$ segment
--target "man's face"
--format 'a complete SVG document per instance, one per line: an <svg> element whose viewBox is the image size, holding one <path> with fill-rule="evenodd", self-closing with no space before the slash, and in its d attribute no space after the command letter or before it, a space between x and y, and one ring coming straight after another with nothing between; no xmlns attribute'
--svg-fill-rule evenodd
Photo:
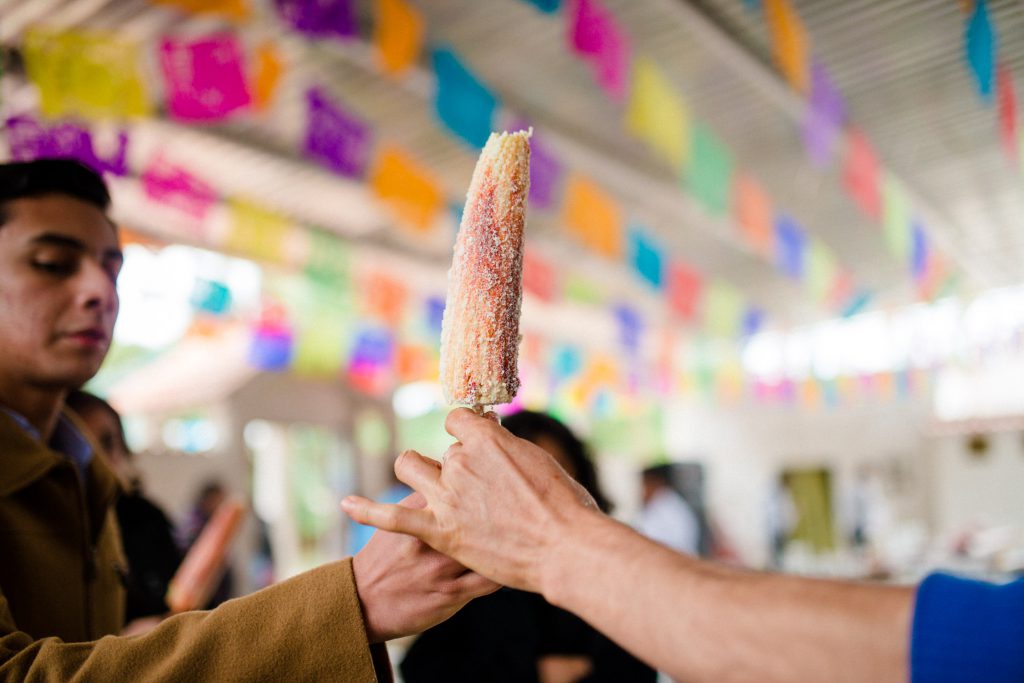
<svg viewBox="0 0 1024 683"><path fill-rule="evenodd" d="M4 379L43 388L72 388L81 385L97 372L109 347L119 304L115 284L123 260L114 227L100 209L80 200L64 195L53 194L34 198L17 199L4 204L8 219L0 228L0 375Z"/></svg>

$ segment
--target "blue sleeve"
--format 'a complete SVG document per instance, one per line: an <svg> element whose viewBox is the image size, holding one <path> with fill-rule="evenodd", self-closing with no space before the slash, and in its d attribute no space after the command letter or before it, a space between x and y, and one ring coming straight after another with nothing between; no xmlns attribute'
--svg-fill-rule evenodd
<svg viewBox="0 0 1024 683"><path fill-rule="evenodd" d="M926 578L918 589L915 603L911 644L911 683L940 683L966 681L976 681L988 683L1021 683L1024 679L1024 579L1003 585L996 585L934 573Z"/></svg>

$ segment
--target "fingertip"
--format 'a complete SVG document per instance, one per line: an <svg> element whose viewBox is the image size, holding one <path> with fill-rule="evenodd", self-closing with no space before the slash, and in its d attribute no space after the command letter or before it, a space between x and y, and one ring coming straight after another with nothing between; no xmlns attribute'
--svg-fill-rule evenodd
<svg viewBox="0 0 1024 683"><path fill-rule="evenodd" d="M452 410L447 416L445 422L445 429L449 434L458 438L458 434L456 432L461 430L463 425L467 424L469 420L480 418L475 412L468 408L463 407L459 407Z"/></svg>

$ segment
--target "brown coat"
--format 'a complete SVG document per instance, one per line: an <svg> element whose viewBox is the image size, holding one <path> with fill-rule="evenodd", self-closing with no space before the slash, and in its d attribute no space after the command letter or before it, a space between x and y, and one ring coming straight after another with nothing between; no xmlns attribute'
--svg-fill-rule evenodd
<svg viewBox="0 0 1024 683"><path fill-rule="evenodd" d="M371 657L349 560L326 565L247 597L233 600L212 611L187 613L167 619L147 635L118 638L124 611L122 581L124 562L112 504L117 492L116 479L98 456L89 463L89 488L84 493L73 464L26 433L13 419L0 410L0 681L134 680L139 681L305 680L376 681L374 658L381 664L382 678L388 678L385 658L377 647Z"/></svg>

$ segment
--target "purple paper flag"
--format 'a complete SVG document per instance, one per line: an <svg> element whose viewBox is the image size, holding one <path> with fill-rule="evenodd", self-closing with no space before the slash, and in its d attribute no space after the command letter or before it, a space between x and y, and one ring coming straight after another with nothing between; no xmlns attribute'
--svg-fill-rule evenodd
<svg viewBox="0 0 1024 683"><path fill-rule="evenodd" d="M825 67L819 61L814 61L811 70L811 90L803 123L803 140L809 156L814 164L820 167L826 166L831 160L839 132L845 120L845 105L842 95L831 79Z"/></svg>
<svg viewBox="0 0 1024 683"><path fill-rule="evenodd" d="M614 101L622 102L626 96L630 51L630 45L627 35L619 26L611 12L596 0L576 0L574 4L575 13L571 19L569 36L571 47L591 64L598 82Z"/></svg>
<svg viewBox="0 0 1024 683"><path fill-rule="evenodd" d="M357 26L354 2L350 0L275 0L275 4L281 18L295 29L308 35L320 37L332 36L347 38L357 36Z"/></svg>
<svg viewBox="0 0 1024 683"><path fill-rule="evenodd" d="M91 132L77 123L61 122L49 128L31 116L22 115L7 119L5 125L13 159L23 161L46 157L75 159L102 173L124 176L128 173L127 156L128 136L124 130L117 133L117 148L112 155L102 157L98 155Z"/></svg>
<svg viewBox="0 0 1024 683"><path fill-rule="evenodd" d="M550 208L555 204L557 197L557 188L564 170L561 163L535 133L531 142L530 169L530 186L529 201L532 207L544 209Z"/></svg>
<svg viewBox="0 0 1024 683"><path fill-rule="evenodd" d="M614 314L619 326L620 340L623 346L631 355L636 354L639 350L639 345L642 322L639 315L636 310L629 306L624 304L620 304L615 307Z"/></svg>
<svg viewBox="0 0 1024 683"><path fill-rule="evenodd" d="M304 145L305 155L337 173L349 177L362 177L368 161L371 144L371 132L369 126L358 118L347 113L318 88L313 87L306 92L307 112L307 127Z"/></svg>
<svg viewBox="0 0 1024 683"><path fill-rule="evenodd" d="M169 113L176 119L188 121L210 121L222 119L235 110L248 106L251 102L251 96L245 80L241 48L236 37L230 34L219 34L193 41L174 38L164 39L160 56L166 84Z"/></svg>

